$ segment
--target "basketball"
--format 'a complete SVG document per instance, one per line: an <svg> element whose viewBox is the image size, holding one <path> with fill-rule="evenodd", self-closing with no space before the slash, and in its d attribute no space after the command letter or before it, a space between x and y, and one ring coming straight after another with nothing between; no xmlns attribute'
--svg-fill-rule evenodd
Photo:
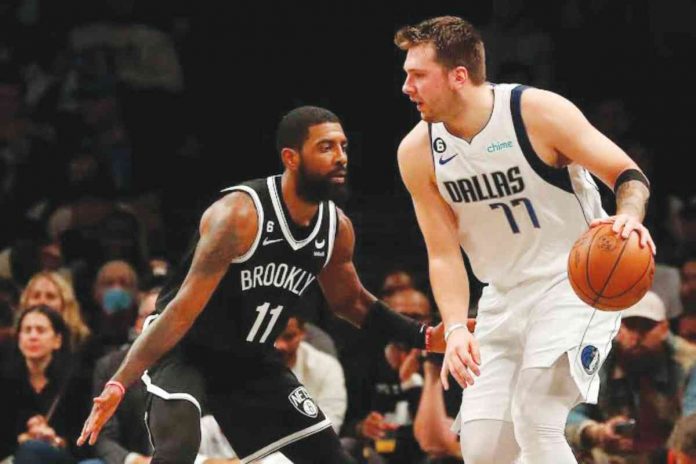
<svg viewBox="0 0 696 464"><path fill-rule="evenodd" d="M655 268L654 259L649 246L640 247L638 233L631 233L628 239L624 239L612 231L612 224L604 224L588 229L575 243L568 258L568 276L573 289L580 299L594 308L607 311L617 311L630 307L639 301L651 287Z"/></svg>

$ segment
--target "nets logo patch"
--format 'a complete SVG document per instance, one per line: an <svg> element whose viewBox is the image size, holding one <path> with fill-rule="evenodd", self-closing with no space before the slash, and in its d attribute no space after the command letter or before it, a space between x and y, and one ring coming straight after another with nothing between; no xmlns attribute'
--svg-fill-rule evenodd
<svg viewBox="0 0 696 464"><path fill-rule="evenodd" d="M595 346L591 345L586 345L583 349L580 357L582 366L585 372L589 375L593 375L597 370L599 366L600 362L600 355L598 350Z"/></svg>
<svg viewBox="0 0 696 464"><path fill-rule="evenodd" d="M318 414L318 409L314 402L305 388L301 386L295 389L288 397L292 405L301 413L312 418L316 418Z"/></svg>

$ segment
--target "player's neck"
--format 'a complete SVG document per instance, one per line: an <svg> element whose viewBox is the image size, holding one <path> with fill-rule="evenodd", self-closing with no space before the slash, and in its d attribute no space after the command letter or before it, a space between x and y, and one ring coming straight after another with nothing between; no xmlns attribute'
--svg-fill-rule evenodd
<svg viewBox="0 0 696 464"><path fill-rule="evenodd" d="M295 179L286 172L281 176L281 187L283 200L294 223L301 227L305 227L309 225L317 212L319 204L306 201L297 195L297 187Z"/></svg>
<svg viewBox="0 0 696 464"><path fill-rule="evenodd" d="M466 140L470 140L480 132L486 126L490 119L494 108L494 97L493 88L487 84L472 87L466 95L462 97L459 104L454 110L449 118L444 122L447 129L450 133Z"/></svg>

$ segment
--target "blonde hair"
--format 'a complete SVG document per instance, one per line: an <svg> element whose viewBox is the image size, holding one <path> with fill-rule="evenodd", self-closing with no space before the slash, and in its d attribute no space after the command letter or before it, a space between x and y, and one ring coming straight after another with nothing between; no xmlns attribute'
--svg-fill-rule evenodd
<svg viewBox="0 0 696 464"><path fill-rule="evenodd" d="M27 310L31 287L39 280L43 278L52 282L57 288L61 299L62 305L61 315L69 330L70 334L70 350L74 352L80 348L90 335L90 330L83 320L80 306L77 300L71 284L58 273L49 271L42 271L32 276L23 291L20 297L20 310Z"/></svg>

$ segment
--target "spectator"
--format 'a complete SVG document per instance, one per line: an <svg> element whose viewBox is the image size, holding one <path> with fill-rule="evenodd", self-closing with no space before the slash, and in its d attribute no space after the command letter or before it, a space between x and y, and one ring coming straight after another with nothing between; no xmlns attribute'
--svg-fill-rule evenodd
<svg viewBox="0 0 696 464"><path fill-rule="evenodd" d="M681 283L680 294L685 313L689 314L696 313L696 254L687 258L681 266Z"/></svg>
<svg viewBox="0 0 696 464"><path fill-rule="evenodd" d="M137 302L138 280L135 270L131 265L124 261L109 261L99 269L94 286L93 297L97 308L94 315L96 331L100 336L102 344L106 350L115 349L126 343L128 339L129 328L136 318L137 310Z"/></svg>
<svg viewBox="0 0 696 464"><path fill-rule="evenodd" d="M61 314L70 332L70 339L65 341L71 352L76 352L82 349L90 337L90 330L83 320L81 310L71 285L59 274L54 272L43 271L34 275L30 280L21 295L20 300L20 309L24 310L37 305L46 305Z"/></svg>
<svg viewBox="0 0 696 464"><path fill-rule="evenodd" d="M285 331L279 336L275 343L275 347L282 355L286 364L305 387L327 417L331 422L334 430L338 433L343 423L347 405L347 396L343 370L339 362L333 357L315 348L305 341L305 323L301 318L291 317L288 321Z"/></svg>
<svg viewBox="0 0 696 464"><path fill-rule="evenodd" d="M694 386L691 380L696 359L696 349L683 339L669 332L665 306L655 293L649 291L640 302L622 313L622 323L612 351L601 372L600 397L597 405L581 404L571 411L566 429L566 435L570 443L581 452L590 453L596 458L600 456L612 456L616 463L631 462L620 456L628 456L636 460L648 460L651 454L661 452L672 428L682 414L696 403L696 395L690 391Z"/></svg>
<svg viewBox="0 0 696 464"><path fill-rule="evenodd" d="M14 333L13 326L14 318L19 302L19 289L11 279L0 278L0 360L2 360L6 348Z"/></svg>
<svg viewBox="0 0 696 464"><path fill-rule="evenodd" d="M397 291L408 288L415 288L413 277L407 272L403 270L394 270L386 275L383 281L381 292L383 296L386 296Z"/></svg>
<svg viewBox="0 0 696 464"><path fill-rule="evenodd" d="M671 434L667 444L668 450L667 464L696 464L696 414L683 417L679 420L675 426Z"/></svg>
<svg viewBox="0 0 696 464"><path fill-rule="evenodd" d="M347 432L355 434L356 442L348 438L342 440L345 447L358 459L362 453L370 455L370 462L395 464L400 463L413 463L423 458L423 454L414 436L412 423L420 398L424 379L420 376L419 350L410 350L397 344L389 343L385 349L382 363L376 365L370 383L366 386L370 391L366 397L367 409L360 419L347 428ZM413 288L400 288L383 299L397 312L426 323L431 319L430 302L424 294Z"/></svg>
<svg viewBox="0 0 696 464"><path fill-rule="evenodd" d="M69 338L69 331L61 316L48 306L35 306L23 311L17 323L17 352L3 367L0 392L0 458L14 454L14 463L42 463L46 464L72 462L71 457L77 450L73 447L81 428L81 420L89 404L89 398L81 394L83 390L76 387L70 355L63 342Z"/></svg>

